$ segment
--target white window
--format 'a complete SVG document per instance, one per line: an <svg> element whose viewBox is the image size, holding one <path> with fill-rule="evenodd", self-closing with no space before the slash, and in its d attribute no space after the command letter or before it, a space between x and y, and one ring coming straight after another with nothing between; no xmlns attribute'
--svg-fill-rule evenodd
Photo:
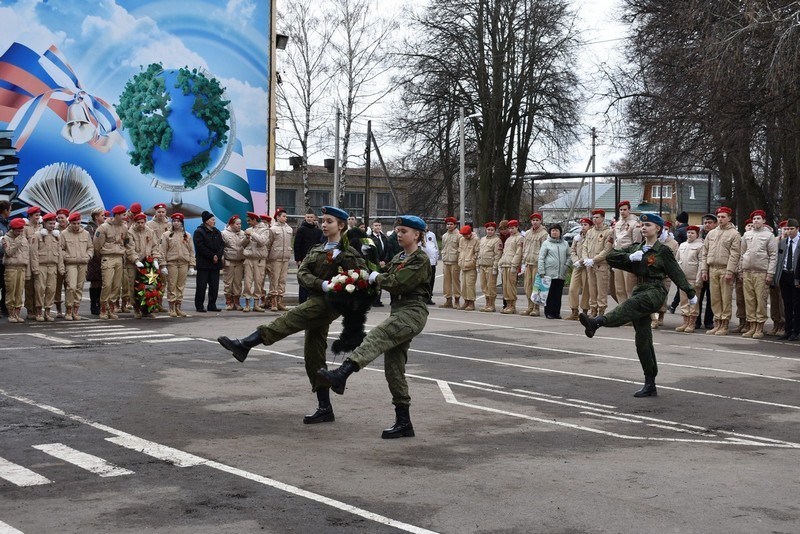
<svg viewBox="0 0 800 534"><path fill-rule="evenodd" d="M672 198L672 185L666 185L662 186L654 185L651 189L651 198Z"/></svg>

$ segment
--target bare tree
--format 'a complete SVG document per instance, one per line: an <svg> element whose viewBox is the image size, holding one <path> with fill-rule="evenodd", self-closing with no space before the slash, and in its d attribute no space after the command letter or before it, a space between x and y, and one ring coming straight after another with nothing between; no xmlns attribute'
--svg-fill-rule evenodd
<svg viewBox="0 0 800 534"><path fill-rule="evenodd" d="M289 37L289 45L282 59L282 81L278 86L278 97L282 105L279 110L287 120L290 134L279 139L278 148L301 158L304 202L306 208L310 207L308 172L308 157L322 151L327 132L330 106L326 105L332 82L332 66L329 61L328 50L335 27L331 17L320 11L319 3L308 0L297 0L285 4L286 8L278 13L278 22L283 30Z"/></svg>
<svg viewBox="0 0 800 534"><path fill-rule="evenodd" d="M349 161L349 150L354 124L366 113L383 101L392 88L388 74L394 65L391 49L392 36L397 23L378 14L376 4L371 0L333 0L333 9L338 19L337 29L331 39L332 63L335 67L335 75L337 107L342 110L343 132L341 148L339 204L343 204L346 187L347 168Z"/></svg>

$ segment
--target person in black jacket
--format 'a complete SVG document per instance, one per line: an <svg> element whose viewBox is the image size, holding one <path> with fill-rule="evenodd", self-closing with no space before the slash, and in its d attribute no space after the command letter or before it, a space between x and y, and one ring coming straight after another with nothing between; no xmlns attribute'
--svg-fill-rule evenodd
<svg viewBox="0 0 800 534"><path fill-rule="evenodd" d="M380 266L382 269L391 257L387 257L389 244L388 242L388 238L382 231L382 222L378 219L372 220L371 229L371 237L375 245L380 262ZM376 296L373 306L382 307L383 305L381 301L381 290L378 290Z"/></svg>
<svg viewBox="0 0 800 534"><path fill-rule="evenodd" d="M294 258L298 266L299 266L313 247L321 243L323 236L322 230L317 223L316 215L313 210L309 208L306 212L305 219L298 227L295 235L294 246ZM308 291L306 287L301 284L299 287L299 303L305 302L308 297Z"/></svg>
<svg viewBox="0 0 800 534"><path fill-rule="evenodd" d="M223 264L224 243L221 232L215 227L216 219L212 213L204 211L201 216L204 223L195 230L193 237L195 249L197 274L196 280L195 306L197 311L202 313L208 311L216 312L220 311L216 304L218 296L220 271ZM209 297L208 309L204 308L207 288Z"/></svg>
<svg viewBox="0 0 800 534"><path fill-rule="evenodd" d="M674 231L674 238L679 245L687 241L688 239L687 235L688 221L688 212L682 211L676 218L677 224ZM675 313L675 311L678 307L680 302L680 288L677 288L674 298L669 307L670 313Z"/></svg>

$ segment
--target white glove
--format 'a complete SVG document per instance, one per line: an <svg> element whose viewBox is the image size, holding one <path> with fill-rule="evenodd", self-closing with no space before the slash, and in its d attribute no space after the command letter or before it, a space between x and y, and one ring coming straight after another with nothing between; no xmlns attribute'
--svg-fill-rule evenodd
<svg viewBox="0 0 800 534"><path fill-rule="evenodd" d="M370 284L375 284L376 280L376 279L380 273L376 272L378 271L374 271L370 273L368 280Z"/></svg>
<svg viewBox="0 0 800 534"><path fill-rule="evenodd" d="M573 265L575 269L581 268L582 264L580 260L575 262L574 263Z"/></svg>
<svg viewBox="0 0 800 534"><path fill-rule="evenodd" d="M168 275L168 269L165 265L164 267L162 267L161 271L164 275Z"/></svg>
<svg viewBox="0 0 800 534"><path fill-rule="evenodd" d="M159 264L157 260L154 260L153 263L155 269L158 270L159 268Z"/></svg>
<svg viewBox="0 0 800 534"><path fill-rule="evenodd" d="M629 260L633 262L638 262L642 260L643 256L644 253L640 250L629 255Z"/></svg>
<svg viewBox="0 0 800 534"><path fill-rule="evenodd" d="M47 234L49 233L47 229L43 228L42 227L39 231L40 235L45 236L49 235Z"/></svg>
<svg viewBox="0 0 800 534"><path fill-rule="evenodd" d="M196 275L197 272L195 268L194 267L190 267L188 271L188 274L191 275Z"/></svg>
<svg viewBox="0 0 800 534"><path fill-rule="evenodd" d="M550 284L552 280L552 277L548 276L547 276L542 277L542 278L545 284Z"/></svg>
<svg viewBox="0 0 800 534"><path fill-rule="evenodd" d="M333 250L332 257L333 258L335 259L341 252L341 250L337 248Z"/></svg>
<svg viewBox="0 0 800 534"><path fill-rule="evenodd" d="M362 244L361 248L361 252L364 256L368 255L370 248L371 248L370 245L364 244Z"/></svg>
<svg viewBox="0 0 800 534"><path fill-rule="evenodd" d="M54 229L52 233L54 237L59 237L60 233L61 232L57 229Z"/></svg>
<svg viewBox="0 0 800 534"><path fill-rule="evenodd" d="M322 291L326 293L330 291L331 290L330 285L328 281L323 281L322 284Z"/></svg>
<svg viewBox="0 0 800 534"><path fill-rule="evenodd" d="M135 266L139 268L143 268L144 266L144 264L140 261L137 260L135 263Z"/></svg>
<svg viewBox="0 0 800 534"><path fill-rule="evenodd" d="M696 305L698 301L698 297L696 295L690 299L688 301L690 305Z"/></svg>
<svg viewBox="0 0 800 534"><path fill-rule="evenodd" d="M584 238L579 234L578 234L573 238L573 242L579 242Z"/></svg>
<svg viewBox="0 0 800 534"><path fill-rule="evenodd" d="M593 259L589 258L587 258L583 260L583 265L590 268L593 267Z"/></svg>
<svg viewBox="0 0 800 534"><path fill-rule="evenodd" d="M662 243L666 241L669 236L669 232L665 229L663 229L662 232L659 237L659 241L663 242Z"/></svg>

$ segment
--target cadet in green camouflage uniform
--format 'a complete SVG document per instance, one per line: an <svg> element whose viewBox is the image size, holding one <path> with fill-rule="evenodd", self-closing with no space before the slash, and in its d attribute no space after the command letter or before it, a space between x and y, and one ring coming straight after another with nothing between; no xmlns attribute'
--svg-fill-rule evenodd
<svg viewBox="0 0 800 534"><path fill-rule="evenodd" d="M584 325L586 335L591 338L600 326L617 327L632 321L635 331L635 341L637 353L645 376L645 385L633 395L637 397L656 396L655 377L658 371L651 333L650 314L658 311L666 297L665 277L669 277L689 296L691 304L697 303L697 299L694 288L687 281L671 250L659 241L658 237L664 226L664 220L656 214L646 213L641 215L643 243L637 243L619 250L613 250L606 256L606 260L611 267L628 271L637 276L638 280L631 297L605 315L591 318L584 313L580 313L580 321Z"/></svg>
<svg viewBox="0 0 800 534"><path fill-rule="evenodd" d="M382 438L414 437L414 433L409 414L410 397L405 374L405 367L411 340L422 331L427 321L428 313L427 303L431 296L430 285L431 268L429 259L423 248L419 246L425 239L425 222L417 216L400 216L396 222L396 234L403 251L395 256L380 275L373 271L369 280L391 294L391 313L389 317L369 332L359 347L333 373L322 367L318 373L329 381L334 392L343 394L347 377L370 363L383 353L386 378L395 408L396 420L392 427L383 431Z"/></svg>
<svg viewBox="0 0 800 534"><path fill-rule="evenodd" d="M322 210L322 230L328 241L311 249L299 267L297 275L299 283L309 291L309 298L270 323L259 326L256 332L243 339L230 339L224 336L218 337L218 342L233 353L234 357L241 362L245 360L250 349L260 344L270 345L294 333L305 331L304 354L305 367L312 387L318 398L318 408L314 413L304 417L303 422L309 424L335 421L330 399L329 382L317 374L317 370L326 367L327 336L330 324L341 315L329 305L324 296L327 282L341 270L366 269L366 264L362 256L354 248L340 246L341 232L346 226L348 214L339 208L324 206Z"/></svg>

